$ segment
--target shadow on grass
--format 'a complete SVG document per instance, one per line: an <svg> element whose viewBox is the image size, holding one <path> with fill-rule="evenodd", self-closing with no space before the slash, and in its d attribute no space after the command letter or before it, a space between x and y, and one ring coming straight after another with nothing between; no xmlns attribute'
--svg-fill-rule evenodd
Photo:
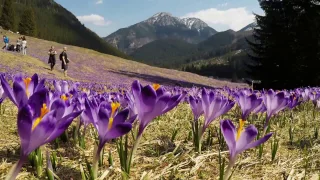
<svg viewBox="0 0 320 180"><path fill-rule="evenodd" d="M183 87L187 87L189 88L194 86L201 87L212 88L211 86L207 86L202 84L192 83L189 82L172 79L159 76L150 75L141 73L130 72L124 71L118 70L120 71L111 71L113 70L109 71L116 74L124 75L130 77L138 78L141 79L152 82L157 83L164 85L177 86Z"/></svg>
<svg viewBox="0 0 320 180"><path fill-rule="evenodd" d="M5 147L0 149L0 159L6 160L7 163L13 163L13 164L17 162L19 160L20 156L20 146L15 146L17 147Z"/></svg>
<svg viewBox="0 0 320 180"><path fill-rule="evenodd" d="M303 149L307 148L308 149L312 147L314 143L319 143L319 140L312 139L308 138L304 139L303 139L295 141L291 143L290 142L286 142L285 144L288 148L289 149Z"/></svg>
<svg viewBox="0 0 320 180"><path fill-rule="evenodd" d="M175 143L171 141L170 137L166 136L160 136L158 139L158 143L155 143L147 145L144 151L143 150L143 155L147 157L160 157L160 156L174 151L176 147ZM176 153L183 151L183 149L179 148Z"/></svg>
<svg viewBox="0 0 320 180"><path fill-rule="evenodd" d="M59 164L57 167L57 171L54 173L62 180L80 180L82 179L81 176L80 170L75 169L77 168L73 168L76 165L74 164L70 164L68 167L67 165L63 165ZM73 167L71 167L69 166L73 166Z"/></svg>
<svg viewBox="0 0 320 180"><path fill-rule="evenodd" d="M59 146L58 149L54 143L55 142L50 143L50 148L55 151L57 152L57 156L60 157L66 157L71 160L78 160L81 155L80 150L76 148L73 142L70 141L65 143L63 142L59 142Z"/></svg>
<svg viewBox="0 0 320 180"><path fill-rule="evenodd" d="M51 71L51 69L47 67L43 67L43 69L45 69Z"/></svg>

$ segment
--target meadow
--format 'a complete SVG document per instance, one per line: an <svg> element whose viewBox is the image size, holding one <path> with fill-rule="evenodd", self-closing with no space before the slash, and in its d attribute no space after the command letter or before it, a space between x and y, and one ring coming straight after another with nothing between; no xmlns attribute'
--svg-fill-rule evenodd
<svg viewBox="0 0 320 180"><path fill-rule="evenodd" d="M173 86L178 85L186 87L191 87L194 85L200 86L215 87L229 86L230 87L246 87L246 84L233 83L226 81L221 81L205 77L190 73L174 70L154 67L130 60L120 58L110 55L100 53L96 51L74 46L67 45L35 38L31 37L26 37L28 43L27 56L22 56L21 54L1 51L0 56L0 72L4 72L14 74L21 72L25 73L30 76L36 72L46 78L51 79L59 79L83 82L88 83L95 83L109 85L117 85L130 86L133 80L138 79L144 83L159 83L164 85ZM55 46L58 56L62 51L62 47L68 47L68 57L71 60L67 79L64 78L61 68L61 62L57 56L57 63L54 71L51 72L48 63L48 52L51 46ZM10 39L10 43L14 43L18 39L18 35L2 30L1 33L7 35Z"/></svg>
<svg viewBox="0 0 320 180"><path fill-rule="evenodd" d="M24 159L21 169L16 179L45 179L50 171L56 179L217 179L221 178L221 173L227 171L227 166L232 160L232 179L319 179L319 166L319 115L317 102L319 97L317 88L301 88L290 91L253 91L249 89L213 88L171 88L157 84L141 86L138 81L134 81L129 89L121 87L117 89L98 88L79 83L73 83L65 81L50 81L35 75L30 78L20 75L12 76L3 74L1 80L2 88L7 97L1 105L1 131L0 153L2 161L0 167L1 179L5 178L9 171L18 160ZM254 147L250 143L261 138L266 133L265 143ZM134 154L129 170L126 161L133 150ZM228 137L228 131L234 133L232 138ZM270 122L265 127L266 119ZM240 146L243 150L235 150ZM28 155L26 159L22 157Z"/></svg>
<svg viewBox="0 0 320 180"><path fill-rule="evenodd" d="M28 37L28 56L1 51L0 58L1 85L0 90L0 179L10 178L25 179L156 179L226 179L230 174L232 179L319 179L319 116L320 94L319 88L299 88L292 90L277 90L254 91L241 84L219 81L188 73L158 68L68 45L71 62L68 78L64 78L60 69L59 59L54 72L48 70L46 53L51 45L56 46L59 52L64 45ZM17 35L11 34L9 38L14 39Z"/></svg>

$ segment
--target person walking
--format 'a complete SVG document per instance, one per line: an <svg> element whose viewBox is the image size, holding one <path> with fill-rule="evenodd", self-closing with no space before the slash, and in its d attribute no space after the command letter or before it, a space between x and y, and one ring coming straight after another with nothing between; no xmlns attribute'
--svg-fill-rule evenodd
<svg viewBox="0 0 320 180"><path fill-rule="evenodd" d="M64 71L64 76L67 77L68 64L70 61L70 59L68 59L67 52L67 47L65 47L64 46L63 51L60 55L60 59L62 62L62 68Z"/></svg>
<svg viewBox="0 0 320 180"><path fill-rule="evenodd" d="M26 55L27 46L27 42L25 36L23 36L22 41L22 51L23 55Z"/></svg>
<svg viewBox="0 0 320 180"><path fill-rule="evenodd" d="M5 35L4 34L3 39L5 46L1 49L6 49L7 51L9 44L9 38Z"/></svg>
<svg viewBox="0 0 320 180"><path fill-rule="evenodd" d="M51 71L53 71L53 69L56 63L56 56L57 52L55 50L54 46L51 46L51 50L50 48L48 52L49 58L48 64L50 64Z"/></svg>

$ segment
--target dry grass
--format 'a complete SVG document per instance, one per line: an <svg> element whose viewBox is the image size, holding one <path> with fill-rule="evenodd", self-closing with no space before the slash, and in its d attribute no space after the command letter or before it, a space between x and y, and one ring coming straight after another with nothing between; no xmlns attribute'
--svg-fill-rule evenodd
<svg viewBox="0 0 320 180"><path fill-rule="evenodd" d="M196 154L193 150L192 140L188 139L192 114L187 104L181 104L175 109L163 116L154 120L148 127L145 132L133 164L131 179L184 179L196 180L199 179L218 179L219 172L218 155L218 147L217 134L213 132L213 145L205 149L201 155ZM254 149L244 152L238 159L233 177L234 180L253 179L275 180L286 179L292 180L297 179L318 179L320 167L319 139L314 138L314 127L319 127L320 118L318 111L314 120L312 114L312 107L309 103L304 111L303 106L293 112L293 119L290 119L290 111L282 112L276 117L272 119L272 127L271 131L276 133L265 145L262 159L258 159L258 150ZM16 111L10 102L4 103L5 113L0 116L0 156L1 160L0 167L0 179L4 178L10 167L18 160L19 154L19 140L16 129ZM94 129L90 127L86 137L86 149L82 150L70 142L66 144L62 144L60 149L55 150L51 144L41 148L56 151L61 160L58 164L58 169L55 173L63 180L71 179L76 180L81 179L79 168L81 162L84 165L85 158L92 160L94 133ZM107 170L108 174L105 179L121 179L121 174L115 144L107 144L105 147L105 166L101 169L101 173ZM45 179L45 177L38 178L34 176L29 164L25 164L23 170L19 175L18 179ZM270 148L271 142L276 137L280 142L278 153L275 160L271 162L271 152ZM109 168L107 160L109 149L111 151L114 159L114 167ZM290 146L288 130L290 126L294 126L294 141ZM236 121L235 108L223 118L230 118ZM174 142L171 141L171 136L176 127L180 129ZM261 123L264 116L258 120L248 119L257 126ZM219 126L216 120L211 126L212 133L214 128ZM228 152L223 150L222 154L227 160Z"/></svg>

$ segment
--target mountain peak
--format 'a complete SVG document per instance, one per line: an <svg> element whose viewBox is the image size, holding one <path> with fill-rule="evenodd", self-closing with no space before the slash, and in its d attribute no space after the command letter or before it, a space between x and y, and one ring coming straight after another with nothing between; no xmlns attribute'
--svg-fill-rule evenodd
<svg viewBox="0 0 320 180"><path fill-rule="evenodd" d="M160 12L155 14L150 18L159 17L168 16L172 16L172 14L165 12Z"/></svg>
<svg viewBox="0 0 320 180"><path fill-rule="evenodd" d="M148 19L143 22L145 22L149 24L155 25L154 24L161 26L166 26L175 25L179 24L179 19L175 17L174 17L169 13L163 12L159 12Z"/></svg>
<svg viewBox="0 0 320 180"><path fill-rule="evenodd" d="M209 27L205 22L200 19L192 17L188 17L190 18L183 18L182 17L181 22L184 24L190 29L197 29L199 31L205 28L205 27Z"/></svg>

